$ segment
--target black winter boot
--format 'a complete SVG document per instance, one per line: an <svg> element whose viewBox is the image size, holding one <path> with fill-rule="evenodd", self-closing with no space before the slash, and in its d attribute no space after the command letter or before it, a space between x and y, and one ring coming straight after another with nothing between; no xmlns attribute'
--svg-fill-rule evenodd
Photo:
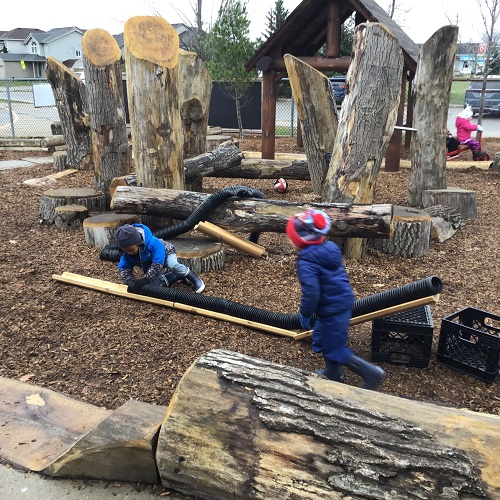
<svg viewBox="0 0 500 500"><path fill-rule="evenodd" d="M363 378L364 382L363 388L371 390L375 390L382 380L386 378L386 372L381 368L364 360L356 355L352 355L346 365L352 371Z"/></svg>
<svg viewBox="0 0 500 500"><path fill-rule="evenodd" d="M195 274L190 270L189 270L187 274L184 277L193 287L195 289L195 293L201 293L205 289L205 285L203 281Z"/></svg>
<svg viewBox="0 0 500 500"><path fill-rule="evenodd" d="M343 383L344 381L344 376L342 364L339 363L326 358L324 358L326 366L326 369L321 369L315 370L316 374L324 376L330 380Z"/></svg>

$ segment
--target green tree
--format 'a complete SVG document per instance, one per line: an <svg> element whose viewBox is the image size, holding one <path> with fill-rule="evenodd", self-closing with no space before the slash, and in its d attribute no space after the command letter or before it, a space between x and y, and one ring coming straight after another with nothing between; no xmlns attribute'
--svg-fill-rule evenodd
<svg viewBox="0 0 500 500"><path fill-rule="evenodd" d="M278 30L285 21L289 14L288 9L284 8L283 0L276 0L274 7L270 8L266 16L266 31L262 33L263 39L268 39L274 32Z"/></svg>
<svg viewBox="0 0 500 500"><path fill-rule="evenodd" d="M245 64L251 57L255 50L255 43L251 42L249 36L250 23L245 3L240 0L224 0L220 6L217 19L209 33L207 34L204 46L205 52L208 56L207 67L213 80L221 83L226 94L235 101L236 112L240 136L243 139L243 126L241 112L248 89L257 76L257 71L246 72Z"/></svg>

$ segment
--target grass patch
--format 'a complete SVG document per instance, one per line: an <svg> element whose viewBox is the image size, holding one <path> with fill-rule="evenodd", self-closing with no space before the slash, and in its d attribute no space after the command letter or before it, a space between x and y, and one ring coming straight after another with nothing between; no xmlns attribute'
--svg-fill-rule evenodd
<svg viewBox="0 0 500 500"><path fill-rule="evenodd" d="M450 105L459 105L463 106L465 96L465 92L467 89L470 83L468 80L463 80L459 81L453 81L452 83L450 95Z"/></svg>

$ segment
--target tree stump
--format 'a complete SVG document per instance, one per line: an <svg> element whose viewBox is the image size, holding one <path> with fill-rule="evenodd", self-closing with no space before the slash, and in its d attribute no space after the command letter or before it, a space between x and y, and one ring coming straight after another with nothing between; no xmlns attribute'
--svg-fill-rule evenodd
<svg viewBox="0 0 500 500"><path fill-rule="evenodd" d="M124 27L125 56L127 71L127 91L131 128L133 155L139 186L158 188L184 189L183 138L181 121L179 71L179 38L175 28L160 16L138 16L126 20Z"/></svg>
<svg viewBox="0 0 500 500"><path fill-rule="evenodd" d="M67 148L67 162L70 167L90 170L92 164L91 155L91 136L86 98L86 89L84 83L55 58L48 56L47 61L47 78L52 88Z"/></svg>
<svg viewBox="0 0 500 500"><path fill-rule="evenodd" d="M225 259L225 253L223 245L218 241L214 239L205 237L182 236L167 240L175 246L178 261L188 267L196 274L207 272L217 271L223 268Z"/></svg>
<svg viewBox="0 0 500 500"><path fill-rule="evenodd" d="M416 207L421 207L422 191L430 189L443 189L447 188L446 165L446 151L445 147L447 122L447 106L439 106L435 103L449 103L458 33L458 26L443 26L421 47L413 88L414 109L413 120L413 126L417 129L417 133L412 136L411 147L412 167L409 184L409 205Z"/></svg>
<svg viewBox="0 0 500 500"><path fill-rule="evenodd" d="M206 141L206 152L208 152L212 151L220 146L225 142L232 140L232 137L227 135L208 135Z"/></svg>
<svg viewBox="0 0 500 500"><path fill-rule="evenodd" d="M333 151L338 124L338 115L331 85L327 77L315 69L291 55L287 53L284 58L300 122L313 190L317 195L321 195L328 166L325 155Z"/></svg>
<svg viewBox="0 0 500 500"><path fill-rule="evenodd" d="M66 169L67 167L67 152L65 151L57 151L53 153L53 165L55 170L58 171L62 171Z"/></svg>
<svg viewBox="0 0 500 500"><path fill-rule="evenodd" d="M500 173L500 153L496 152L498 153L495 153L494 160L491 164L490 167L491 170L495 172Z"/></svg>
<svg viewBox="0 0 500 500"><path fill-rule="evenodd" d="M443 205L451 207L458 211L464 219L473 220L477 219L477 203L476 194L474 191L470 191L460 188L450 187L446 189L431 189L422 191L422 204L423 208L438 205Z"/></svg>
<svg viewBox="0 0 500 500"><path fill-rule="evenodd" d="M203 61L196 53L186 51L179 49L180 95L181 102L180 106L184 139L183 152L184 159L200 155L206 152L206 147L210 101L212 90L212 81L209 73Z"/></svg>
<svg viewBox="0 0 500 500"><path fill-rule="evenodd" d="M55 122L51 124L51 131L53 135L63 135L63 132L61 122Z"/></svg>
<svg viewBox="0 0 500 500"><path fill-rule="evenodd" d="M405 258L420 257L427 255L429 249L432 226L432 220L430 215L426 211L400 206L394 206L393 227L393 233L391 239L369 239L370 246L385 253Z"/></svg>
<svg viewBox="0 0 500 500"><path fill-rule="evenodd" d="M346 85L348 89L341 110L333 153L322 191L322 201L326 203L336 202L364 204L372 203L378 174L391 136L396 122L400 98L403 63L403 55L400 44L393 34L384 25L377 23L367 23L356 26L353 47L354 57L348 71ZM361 260L364 248L363 239L350 239L345 242L345 255L349 258Z"/></svg>
<svg viewBox="0 0 500 500"><path fill-rule="evenodd" d="M123 90L121 60L121 51L115 39L106 31L102 29L93 29L86 31L82 41L83 59L86 78L87 98L92 138L92 159L94 167L94 188L105 193L108 209L110 202L110 185L113 178L129 174L131 170L131 159L129 151Z"/></svg>
<svg viewBox="0 0 500 500"><path fill-rule="evenodd" d="M491 500L500 498L498 453L500 449L500 417L404 399L329 381L308 372L230 351L217 349L204 354L184 374L171 401L159 435L156 458L162 484L184 494L206 499L311 499L436 499L481 498Z"/></svg>
<svg viewBox="0 0 500 500"><path fill-rule="evenodd" d="M63 205L55 207L55 212L54 223L56 227L63 229L78 228L82 227L84 220L88 218L89 214L88 208L82 205L72 204L67 205Z"/></svg>
<svg viewBox="0 0 500 500"><path fill-rule="evenodd" d="M92 247L97 247L101 248L115 241L114 238L116 230L118 227L124 224L132 224L139 221L140 219L137 215L129 214L104 213L89 217L83 221L83 225L86 243Z"/></svg>
<svg viewBox="0 0 500 500"><path fill-rule="evenodd" d="M53 224L55 220L55 207L72 204L85 206L89 212L101 212L105 211L105 207L106 201L104 193L96 191L92 189L82 188L71 188L69 189L53 189L44 192L40 200L39 209L39 214L40 222L49 224Z"/></svg>

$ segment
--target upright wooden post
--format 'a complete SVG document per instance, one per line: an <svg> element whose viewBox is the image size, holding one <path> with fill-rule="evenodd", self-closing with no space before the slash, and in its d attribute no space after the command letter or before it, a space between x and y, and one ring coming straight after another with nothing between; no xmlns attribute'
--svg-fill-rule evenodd
<svg viewBox="0 0 500 500"><path fill-rule="evenodd" d="M349 90L342 105L333 154L325 180L322 196L322 201L327 203L336 202L368 204L373 201L377 177L385 152L395 124L399 105L403 58L402 50L397 40L389 30L379 23L365 23L356 27L353 46L354 56L347 75L347 85ZM347 240L344 249L346 257L360 260L363 250L363 240Z"/></svg>
<svg viewBox="0 0 500 500"><path fill-rule="evenodd" d="M47 78L53 91L57 110L59 114L61 125L67 148L67 166L73 168L90 169L92 165L91 156L91 137L89 117L87 108L85 84L64 65L49 55L47 61Z"/></svg>
<svg viewBox="0 0 500 500"><path fill-rule="evenodd" d="M179 60L179 38L175 29L163 18L156 16L139 16L128 19L124 26L124 36L126 63L128 100L131 128L133 155L137 173L138 185L146 187L184 189L183 153L183 140L180 107L180 93L178 64Z"/></svg>
<svg viewBox="0 0 500 500"><path fill-rule="evenodd" d="M275 138L276 128L275 124L276 118L276 95L274 78L275 70L271 69L263 72L262 89L262 159L275 159Z"/></svg>
<svg viewBox="0 0 500 500"><path fill-rule="evenodd" d="M306 155L313 188L316 194L321 195L328 164L325 159L325 154L333 152L338 123L337 111L330 83L327 77L307 64L287 53L284 58L294 99L298 114L305 146Z"/></svg>
<svg viewBox="0 0 500 500"><path fill-rule="evenodd" d="M411 144L412 167L409 185L409 202L411 206L422 207L422 190L447 188L446 167L446 139L447 115L453 72L453 67L458 35L458 26L444 26L437 31L422 46L416 72L412 98L414 102L414 126L417 130Z"/></svg>
<svg viewBox="0 0 500 500"><path fill-rule="evenodd" d="M92 139L92 157L94 168L95 189L105 193L107 208L110 203L110 188L111 182L114 178L129 174L131 170L123 92L121 62L121 52L115 39L106 31L102 29L94 29L86 31L82 42L84 67L86 76L87 98L90 119Z"/></svg>
<svg viewBox="0 0 500 500"><path fill-rule="evenodd" d="M184 140L184 159L200 155L206 152L206 146L210 101L212 90L212 80L208 71L204 63L196 53L185 51L180 49L179 71L180 91L180 107Z"/></svg>

